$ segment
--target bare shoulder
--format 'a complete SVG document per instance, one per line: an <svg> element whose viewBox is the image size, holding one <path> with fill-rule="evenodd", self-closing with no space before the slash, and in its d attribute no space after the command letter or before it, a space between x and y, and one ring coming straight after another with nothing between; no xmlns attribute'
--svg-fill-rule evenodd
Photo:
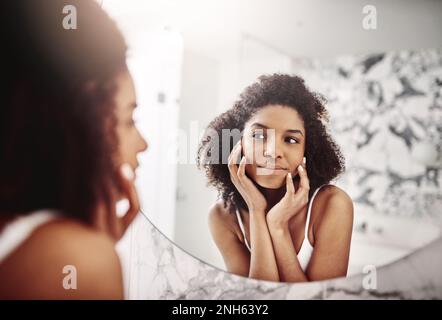
<svg viewBox="0 0 442 320"><path fill-rule="evenodd" d="M229 209L225 208L223 202L218 201L210 207L209 218L209 225L211 234L214 242L222 256L227 270L232 273L244 276L248 276L249 272L250 255L244 245L244 241L237 220L236 215L229 212Z"/></svg>
<svg viewBox="0 0 442 320"><path fill-rule="evenodd" d="M237 238L240 238L238 232L240 233L240 231L236 216L228 211L228 209L224 207L224 203L219 200L210 207L209 212L209 225L212 235L215 239L220 238L227 235L233 235Z"/></svg>
<svg viewBox="0 0 442 320"><path fill-rule="evenodd" d="M0 296L10 296L21 298L66 299L64 298L86 299L90 298L103 299L123 298L122 274L119 259L115 249L115 242L105 234L99 232L87 225L70 219L57 219L37 228L25 242L8 257L0 267L2 280L4 285Z"/></svg>
<svg viewBox="0 0 442 320"><path fill-rule="evenodd" d="M323 201L327 202L331 201L334 202L338 202L341 204L352 205L352 200L348 194L342 189L337 186L333 185L329 185L322 187L318 193L317 197Z"/></svg>
<svg viewBox="0 0 442 320"><path fill-rule="evenodd" d="M209 212L209 222L211 226L218 228L225 228L230 229L232 228L232 224L236 221L235 216L230 213L226 207L225 209L223 202L219 200L218 200L210 207Z"/></svg>
<svg viewBox="0 0 442 320"><path fill-rule="evenodd" d="M316 197L314 205L316 208L316 224L319 225L324 221L336 220L342 223L346 221L352 223L353 219L353 202L349 195L342 189L334 185L328 185L321 188Z"/></svg>

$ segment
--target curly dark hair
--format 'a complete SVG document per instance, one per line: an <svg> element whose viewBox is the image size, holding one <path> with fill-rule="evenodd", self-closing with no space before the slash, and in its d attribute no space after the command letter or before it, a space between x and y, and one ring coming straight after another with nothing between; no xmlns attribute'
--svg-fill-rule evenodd
<svg viewBox="0 0 442 320"><path fill-rule="evenodd" d="M318 94L311 92L306 86L302 78L284 74L272 74L259 77L257 82L246 88L241 94L239 100L235 102L232 108L218 116L210 123L200 143L197 158L197 164L200 169L205 170L208 179L208 183L216 187L223 202L230 212L234 212L237 207L247 209L245 202L230 179L230 174L227 163L226 154L222 154L221 149L226 143L217 143L207 132L217 133L220 138L224 129L237 129L243 132L245 124L258 110L269 105L282 105L295 109L303 119L306 133L305 153L310 183L310 197L316 188L331 181L344 171L344 159L338 146L329 134L326 127L329 120L328 114L324 106L326 100ZM207 161L208 156L214 151L219 152L219 161ZM230 153L237 141L234 136L228 144Z"/></svg>
<svg viewBox="0 0 442 320"><path fill-rule="evenodd" d="M114 98L116 90L115 77L126 68L126 44L120 31L96 1L76 0L63 1L44 0L6 1L1 3L0 27L3 31L1 39L3 46L0 59L3 83L0 89L0 100L2 105L0 111L0 216L24 215L36 210L47 208L58 210L64 215L90 224L92 215L100 203L111 207L112 194L121 187L116 169L115 158L118 143L115 129L116 123ZM77 29L63 29L63 9L65 5L75 6L77 14Z"/></svg>

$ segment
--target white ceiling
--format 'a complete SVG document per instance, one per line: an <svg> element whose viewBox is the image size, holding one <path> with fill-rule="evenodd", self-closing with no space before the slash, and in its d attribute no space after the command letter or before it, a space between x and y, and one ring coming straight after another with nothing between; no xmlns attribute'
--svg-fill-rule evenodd
<svg viewBox="0 0 442 320"><path fill-rule="evenodd" d="M115 15L120 24L130 25L133 33L142 28L158 28L166 26L181 33L183 37L185 49L217 59L224 59L238 54L242 37L249 36L274 49L293 57L328 57L350 53L364 53L389 50L431 48L442 48L442 0L388 0L378 1L356 0L189 0L103 0L103 6ZM363 16L362 9L366 4L375 5L377 12L377 30L366 31L362 27Z"/></svg>

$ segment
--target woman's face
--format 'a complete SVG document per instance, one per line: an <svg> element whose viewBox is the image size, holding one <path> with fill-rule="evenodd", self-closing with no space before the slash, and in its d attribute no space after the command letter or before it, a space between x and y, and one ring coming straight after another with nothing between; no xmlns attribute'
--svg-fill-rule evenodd
<svg viewBox="0 0 442 320"><path fill-rule="evenodd" d="M133 114L136 106L136 98L134 84L131 76L128 71L123 71L117 78L117 90L115 98L117 125L117 135L119 146L119 156L121 163L128 163L134 171L138 166L137 154L146 150L148 146L147 143L141 135L136 126L133 118Z"/></svg>
<svg viewBox="0 0 442 320"><path fill-rule="evenodd" d="M244 133L242 140L242 149L247 161L246 170L247 175L263 188L276 189L284 185L287 173L290 172L294 178L297 174L297 168L302 162L304 156L305 144L305 130L303 120L297 111L290 107L279 105L269 105L262 108L245 124Z"/></svg>

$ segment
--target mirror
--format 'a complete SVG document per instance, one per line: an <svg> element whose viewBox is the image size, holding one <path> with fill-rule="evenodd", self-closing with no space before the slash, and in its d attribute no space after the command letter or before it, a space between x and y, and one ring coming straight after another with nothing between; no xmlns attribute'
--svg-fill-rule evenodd
<svg viewBox="0 0 442 320"><path fill-rule="evenodd" d="M190 254L218 268L226 270L226 266L209 230L208 221L209 209L218 199L217 189L207 186L207 176L195 166L199 143L207 126L214 118L231 108L241 92L261 75L274 73L295 74L303 78L309 89L324 96L329 117L328 131L340 148L345 159L345 172L332 182L347 193L353 201L354 209L350 255L347 275L362 273L367 266L381 266L397 260L440 236L442 199L441 189L442 109L442 53L439 49L442 44L436 30L441 30L442 19L437 16L442 4L391 1L366 8L363 1L346 1L331 4L325 1L255 1L247 0L201 1L130 1L104 0L103 7L117 20L130 46L129 66L135 79L139 103L137 123L150 145L149 151L141 157L137 180L144 215L165 235Z"/></svg>

